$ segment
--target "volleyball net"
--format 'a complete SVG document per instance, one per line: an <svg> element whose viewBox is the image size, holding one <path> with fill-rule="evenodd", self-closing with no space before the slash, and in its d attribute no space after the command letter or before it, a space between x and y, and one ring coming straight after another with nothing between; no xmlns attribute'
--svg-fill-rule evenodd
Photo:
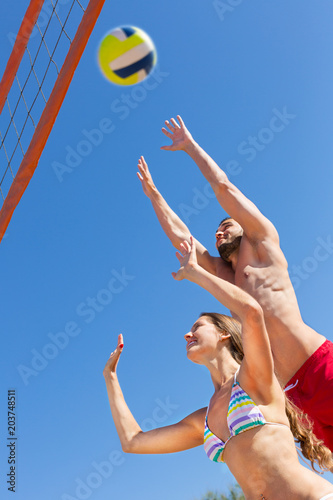
<svg viewBox="0 0 333 500"><path fill-rule="evenodd" d="M0 83L0 241L1 241L15 209L32 177L59 111L77 66L102 8L105 0L31 0L16 37L13 48Z"/></svg>

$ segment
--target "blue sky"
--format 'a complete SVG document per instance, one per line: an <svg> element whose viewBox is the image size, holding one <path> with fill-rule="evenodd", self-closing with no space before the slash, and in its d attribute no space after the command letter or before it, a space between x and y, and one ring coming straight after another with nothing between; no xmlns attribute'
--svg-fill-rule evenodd
<svg viewBox="0 0 333 500"><path fill-rule="evenodd" d="M174 249L164 235L136 176L137 159L144 154L156 184L171 206L187 222L193 234L214 254L214 231L224 212L208 194L206 183L195 164L184 153L159 151L167 142L160 130L165 119L180 114L196 139L229 174L230 178L272 220L278 229L305 322L333 341L330 312L332 271L332 114L332 6L330 1L240 1L224 13L212 2L182 0L165 2L123 0L105 4L77 70L35 174L14 215L0 249L2 355L0 385L0 451L0 497L10 499L4 478L8 471L6 400L8 387L17 389L18 461L17 500L88 498L95 500L120 498L195 500L209 489L224 491L233 480L226 467L208 461L202 447L175 455L157 456L123 455L110 413L102 370L120 331L124 334L125 346L118 372L125 398L142 427L172 424L208 402L213 389L207 372L186 360L184 336L202 310L225 311L212 297L190 283L173 281L171 274L178 265ZM124 89L110 84L101 76L96 61L96 50L103 35L113 27L130 24L142 28L155 40L159 64L146 89L142 84ZM15 0L3 4L0 22L1 74L11 50L9 33L17 31L28 2ZM65 163L69 151L80 151L80 143L101 126L104 130L97 146L92 144L86 156L76 156L76 165L59 180L53 166ZM40 361L36 373L23 380L21 366L34 367ZM269 132L274 117L282 115L280 132ZM113 291L111 298L103 292L112 279ZM316 259L318 245L326 256L323 260ZM54 359L40 360L44 349ZM90 305L95 298L98 302L95 312ZM63 347L53 348L56 337Z"/></svg>

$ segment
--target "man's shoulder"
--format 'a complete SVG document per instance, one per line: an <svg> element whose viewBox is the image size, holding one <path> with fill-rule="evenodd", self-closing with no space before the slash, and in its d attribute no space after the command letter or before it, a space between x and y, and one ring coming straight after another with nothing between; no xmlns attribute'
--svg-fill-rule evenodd
<svg viewBox="0 0 333 500"><path fill-rule="evenodd" d="M287 265L287 261L281 248L278 236L276 237L268 235L262 238L249 238L244 234L243 238L242 238L240 251L243 255L242 254L243 259L247 253L249 258L257 258L260 262L264 263L264 262L268 265L276 265L286 267Z"/></svg>

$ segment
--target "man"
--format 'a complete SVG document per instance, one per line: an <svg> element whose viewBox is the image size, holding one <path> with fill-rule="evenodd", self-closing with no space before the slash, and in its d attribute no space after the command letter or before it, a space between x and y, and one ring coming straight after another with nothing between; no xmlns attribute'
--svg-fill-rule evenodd
<svg viewBox="0 0 333 500"><path fill-rule="evenodd" d="M183 150L193 159L213 189L219 203L230 216L221 222L216 232L216 244L220 257L212 257L205 247L196 240L197 256L199 264L212 274L232 282L253 296L262 307L274 357L276 372L290 399L311 417L314 423L314 430L318 438L322 439L327 447L333 451L333 344L303 322L287 269L288 265L280 246L278 233L273 225L228 179L226 175L201 147L195 142L179 115L178 122L174 119L165 122L167 128L162 128L163 132L173 143L160 149L172 151ZM189 229L171 209L156 188L145 161L141 156L138 166L138 175L145 193L150 200L163 230L178 250L183 239L189 241L190 235Z"/></svg>

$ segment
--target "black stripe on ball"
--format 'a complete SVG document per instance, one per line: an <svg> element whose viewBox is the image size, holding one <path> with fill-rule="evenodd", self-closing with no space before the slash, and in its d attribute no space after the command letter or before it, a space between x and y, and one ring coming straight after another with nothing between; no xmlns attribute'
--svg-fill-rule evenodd
<svg viewBox="0 0 333 500"><path fill-rule="evenodd" d="M128 36L126 37L129 37L137 32L136 31L136 30L131 27L126 27L128 26L121 28L123 32Z"/></svg>
<svg viewBox="0 0 333 500"><path fill-rule="evenodd" d="M140 60L124 68L118 69L119 70L114 70L114 73L121 78L126 78L134 74L143 69L145 70L147 74L150 72L153 66L154 60L154 51L151 51L149 54Z"/></svg>

